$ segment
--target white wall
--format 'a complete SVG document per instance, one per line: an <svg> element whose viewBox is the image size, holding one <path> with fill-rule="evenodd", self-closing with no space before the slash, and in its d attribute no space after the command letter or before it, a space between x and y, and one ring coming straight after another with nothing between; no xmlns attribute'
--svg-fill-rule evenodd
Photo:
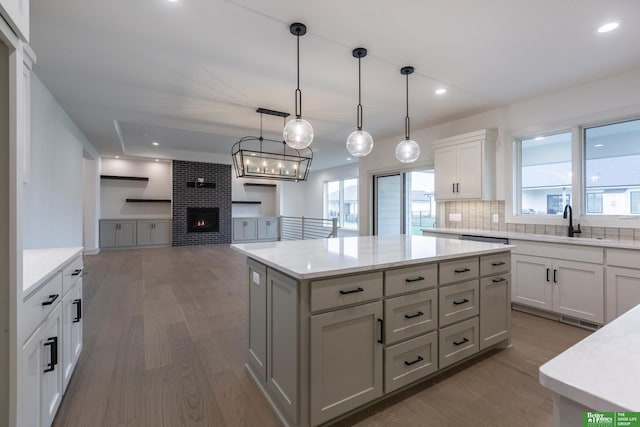
<svg viewBox="0 0 640 427"><path fill-rule="evenodd" d="M371 234L372 175L384 172L414 170L433 166L433 153L432 144L439 139L486 128L498 129L499 134L496 149L496 199L507 201L506 211L510 211L512 166L511 161L511 143L515 136L530 136L542 131L559 130L582 124L590 124L606 121L640 116L640 99L637 95L640 91L640 70L635 70L630 72L570 88L467 117L412 132L412 137L421 145L421 156L415 164L403 165L396 160L394 150L402 135L383 141L376 141L373 153L359 161L359 179L360 235Z"/></svg>
<svg viewBox="0 0 640 427"><path fill-rule="evenodd" d="M236 178L234 171L232 169L232 201L260 201L262 204L232 204L232 217L254 217L279 216L278 201L278 195L279 191L278 186L282 185L282 181L270 180L249 179L243 178ZM245 186L244 183L251 183L277 185L275 187Z"/></svg>
<svg viewBox="0 0 640 427"><path fill-rule="evenodd" d="M102 158L100 174L104 175L148 177L149 181L135 181L102 179L100 183L100 219L147 218L171 218L171 203L126 203L126 198L172 199L172 171L170 162L162 161L158 162L145 160Z"/></svg>
<svg viewBox="0 0 640 427"><path fill-rule="evenodd" d="M323 199L324 183L328 181L340 180L358 177L358 163L354 163L338 167L325 169L317 171L311 171L304 190L306 196L304 204L304 216L316 218L324 218L323 205L324 201Z"/></svg>
<svg viewBox="0 0 640 427"><path fill-rule="evenodd" d="M100 200L99 196L100 192L99 165L100 160L86 159L83 159L83 178L84 182L83 193L83 245L85 249L85 254L95 254L99 252L99 237L98 220L100 209Z"/></svg>
<svg viewBox="0 0 640 427"><path fill-rule="evenodd" d="M82 246L83 220L83 148L91 146L84 136L36 75L32 73L31 86L31 171L30 181L24 187L23 243L25 249L73 246Z"/></svg>
<svg viewBox="0 0 640 427"><path fill-rule="evenodd" d="M306 181L302 182L285 182L281 183L279 188L280 192L279 201L279 207L280 215L298 217L305 216L306 191L308 183ZM315 172L311 171L309 177ZM322 192L319 196L322 197Z"/></svg>

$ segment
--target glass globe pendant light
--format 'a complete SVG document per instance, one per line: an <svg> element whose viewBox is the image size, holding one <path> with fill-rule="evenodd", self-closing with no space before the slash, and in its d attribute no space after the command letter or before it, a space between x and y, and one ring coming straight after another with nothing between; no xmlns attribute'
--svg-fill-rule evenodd
<svg viewBox="0 0 640 427"><path fill-rule="evenodd" d="M306 25L299 23L295 23L290 25L290 32L297 37L297 88L295 92L295 119L289 120L283 130L283 137L286 144L295 149L302 149L306 148L312 143L314 135L312 126L307 121L302 118L302 94L300 88L300 55L299 42L300 36L306 34L307 30Z"/></svg>
<svg viewBox="0 0 640 427"><path fill-rule="evenodd" d="M374 144L372 136L366 131L362 131L362 113L363 111L361 103L361 59L367 55L367 50L364 48L357 48L352 51L353 56L358 59L358 94L357 117L357 130L351 133L348 137L346 143L346 148L352 156L361 157L368 155L372 151Z"/></svg>
<svg viewBox="0 0 640 427"><path fill-rule="evenodd" d="M417 142L410 138L410 129L409 106L408 98L409 94L408 85L408 76L414 72L414 68L410 66L406 66L400 69L401 74L406 76L406 106L405 129L405 139L399 142L396 148L396 158L403 163L411 163L417 160L420 154L420 148Z"/></svg>

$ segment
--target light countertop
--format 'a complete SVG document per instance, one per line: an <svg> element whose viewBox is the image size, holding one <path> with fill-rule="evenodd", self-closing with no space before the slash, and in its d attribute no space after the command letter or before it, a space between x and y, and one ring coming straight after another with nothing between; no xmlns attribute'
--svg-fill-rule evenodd
<svg viewBox="0 0 640 427"><path fill-rule="evenodd" d="M231 247L250 257L297 279L307 279L367 271L378 269L437 261L468 256L473 256L510 250L514 246L498 244L475 242L425 236L395 235L391 236L362 236L307 240L234 244Z"/></svg>
<svg viewBox="0 0 640 427"><path fill-rule="evenodd" d="M592 410L599 411L616 411L621 412L640 411L640 395L639 391L640 375L640 304L540 367L539 376L541 384L555 392Z"/></svg>
<svg viewBox="0 0 640 427"><path fill-rule="evenodd" d="M23 297L27 297L51 276L51 274L59 270L63 265L82 252L83 247L71 247L67 248L31 249L23 250Z"/></svg>
<svg viewBox="0 0 640 427"><path fill-rule="evenodd" d="M172 218L171 216L167 216L159 215L149 216L131 215L129 216L124 216L116 218L100 218L100 221L114 221L135 220L171 220Z"/></svg>
<svg viewBox="0 0 640 427"><path fill-rule="evenodd" d="M506 238L513 240L521 240L536 241L554 243L562 243L578 245L616 248L640 250L640 242L628 240L616 240L592 238L574 237L536 234L487 230L447 228L426 228L421 231L437 234L453 235L469 235Z"/></svg>

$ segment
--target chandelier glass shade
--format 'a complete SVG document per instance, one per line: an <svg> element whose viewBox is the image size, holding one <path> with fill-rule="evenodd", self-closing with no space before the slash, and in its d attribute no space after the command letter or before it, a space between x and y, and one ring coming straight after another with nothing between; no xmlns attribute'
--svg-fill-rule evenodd
<svg viewBox="0 0 640 427"><path fill-rule="evenodd" d="M400 71L402 75L406 76L406 105L405 128L405 139L399 142L396 148L396 156L397 160L403 163L410 163L414 162L419 158L420 152L420 148L417 142L410 138L410 129L409 106L408 96L409 97L408 80L408 76L414 72L414 68L410 66L404 66Z"/></svg>

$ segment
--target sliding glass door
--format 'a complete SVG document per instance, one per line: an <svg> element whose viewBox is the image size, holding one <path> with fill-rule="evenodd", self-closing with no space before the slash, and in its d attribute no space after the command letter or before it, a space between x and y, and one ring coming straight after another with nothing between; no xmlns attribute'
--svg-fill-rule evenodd
<svg viewBox="0 0 640 427"><path fill-rule="evenodd" d="M374 191L375 195L374 206L374 235L404 234L403 213L403 174L397 174L378 176L374 176Z"/></svg>

